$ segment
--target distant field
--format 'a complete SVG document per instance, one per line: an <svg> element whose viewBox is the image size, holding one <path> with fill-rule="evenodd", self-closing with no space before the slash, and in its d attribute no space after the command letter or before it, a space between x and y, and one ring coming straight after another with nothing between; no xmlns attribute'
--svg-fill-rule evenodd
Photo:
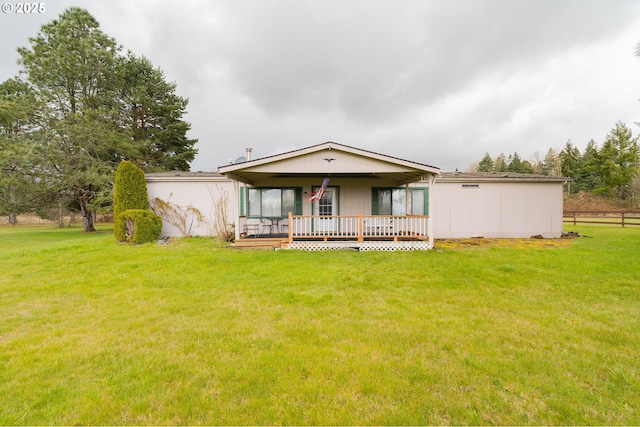
<svg viewBox="0 0 640 427"><path fill-rule="evenodd" d="M85 235L80 228L58 229L50 226L0 227L0 425L174 425L319 424L362 425L477 424L522 425L640 425L640 321L640 228L603 226L564 226L587 236L568 241L516 242L513 246L443 242L435 252L347 252L237 251L206 237L176 240L167 245L118 245L108 229Z"/></svg>

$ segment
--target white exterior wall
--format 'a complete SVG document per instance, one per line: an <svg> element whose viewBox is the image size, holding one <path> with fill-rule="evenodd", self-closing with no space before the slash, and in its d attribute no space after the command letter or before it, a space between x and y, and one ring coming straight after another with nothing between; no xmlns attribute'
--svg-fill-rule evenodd
<svg viewBox="0 0 640 427"><path fill-rule="evenodd" d="M547 238L556 238L561 236L563 223L563 185L558 182L541 183L533 182L436 182L432 189L432 202L430 209L433 221L435 238L467 238L481 236L489 238L527 238L537 234ZM478 187L463 187L463 185L478 185Z"/></svg>
<svg viewBox="0 0 640 427"><path fill-rule="evenodd" d="M188 220L191 236L215 236L214 219L215 205L226 199L228 221L234 223L237 217L238 193L233 182L223 177L176 177L171 178L167 177L147 177L147 187L149 200L152 206L156 197L184 208L193 207L199 210L204 218L200 223L191 215ZM162 236L178 237L182 236L180 230L163 218Z"/></svg>
<svg viewBox="0 0 640 427"><path fill-rule="evenodd" d="M492 238L502 237L507 238L529 237L539 234L546 238L557 238L562 234L563 187L561 182L489 182L469 181L443 182L437 179L435 184L429 186L429 211L433 231L428 233L436 238L467 238L477 236ZM199 224L194 218L190 234L196 236L215 236L213 224L215 201L227 197L227 218L231 223L238 219L239 187L245 185L222 177L165 176L157 177L147 177L147 185L150 202L157 197L183 207L193 206L203 214L204 220ZM366 179L352 180L336 177L331 179L329 186L338 186L340 194L340 215L371 214L371 186L392 186L391 182ZM287 186L302 186L304 192L310 192L312 187L321 185L321 179L304 177L300 179L278 179L271 182L272 187ZM163 236L181 236L179 229L163 219ZM303 199L303 215L311 215L311 202ZM428 182L418 182L409 187L428 187ZM476 188L463 188L462 184L479 186Z"/></svg>

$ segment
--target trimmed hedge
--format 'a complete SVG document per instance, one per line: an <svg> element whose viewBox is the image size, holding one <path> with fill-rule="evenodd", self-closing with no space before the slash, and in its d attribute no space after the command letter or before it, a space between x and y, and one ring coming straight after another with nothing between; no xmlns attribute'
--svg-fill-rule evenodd
<svg viewBox="0 0 640 427"><path fill-rule="evenodd" d="M158 239L162 229L162 218L148 210L138 209L125 210L121 215L126 229L125 240L131 243L138 244L150 242Z"/></svg>
<svg viewBox="0 0 640 427"><path fill-rule="evenodd" d="M126 210L133 209L149 210L149 203L147 189L143 171L138 167L129 161L122 161L118 167L115 175L114 198L114 234L117 241L127 241L127 230L126 223L122 215Z"/></svg>

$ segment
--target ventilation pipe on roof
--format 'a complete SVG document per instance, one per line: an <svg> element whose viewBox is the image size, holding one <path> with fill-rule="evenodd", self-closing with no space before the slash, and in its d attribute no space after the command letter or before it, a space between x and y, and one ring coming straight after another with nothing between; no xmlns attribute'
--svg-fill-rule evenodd
<svg viewBox="0 0 640 427"><path fill-rule="evenodd" d="M251 160L251 156L252 148L246 148L246 157L247 161L250 161Z"/></svg>

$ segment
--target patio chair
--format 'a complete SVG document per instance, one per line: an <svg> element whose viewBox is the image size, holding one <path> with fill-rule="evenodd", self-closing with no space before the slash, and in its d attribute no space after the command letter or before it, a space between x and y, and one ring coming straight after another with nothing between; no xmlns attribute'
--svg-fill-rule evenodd
<svg viewBox="0 0 640 427"><path fill-rule="evenodd" d="M269 230L269 234L272 234L273 232L273 227L274 225L272 220L267 218L262 218L261 217L260 222L262 229L262 233L264 233L264 231L268 226Z"/></svg>
<svg viewBox="0 0 640 427"><path fill-rule="evenodd" d="M286 219L280 224L282 229L282 230L286 230L288 233L288 219Z"/></svg>
<svg viewBox="0 0 640 427"><path fill-rule="evenodd" d="M393 219L383 218L369 218L363 222L367 235L391 235L393 232Z"/></svg>
<svg viewBox="0 0 640 427"><path fill-rule="evenodd" d="M249 235L253 235L254 238L257 238L260 233L261 222L257 220L253 219L247 219L243 230L246 236L249 237Z"/></svg>

